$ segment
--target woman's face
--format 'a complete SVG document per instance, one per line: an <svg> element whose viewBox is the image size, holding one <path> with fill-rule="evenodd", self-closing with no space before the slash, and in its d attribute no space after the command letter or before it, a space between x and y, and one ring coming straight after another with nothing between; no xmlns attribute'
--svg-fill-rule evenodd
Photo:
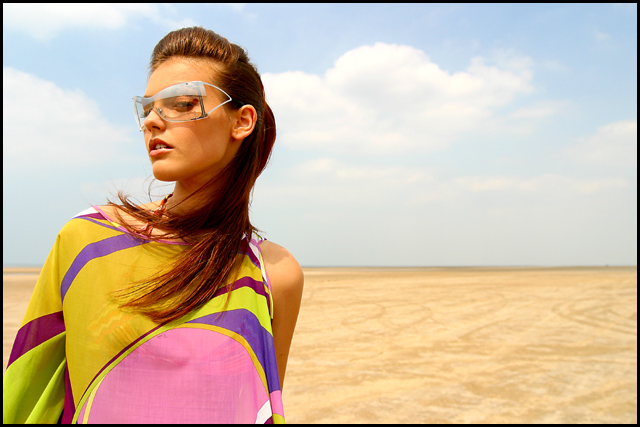
<svg viewBox="0 0 640 427"><path fill-rule="evenodd" d="M187 122L166 122L153 110L144 121L145 128L144 133L145 145L151 161L154 177L161 181L176 181L187 187L199 188L227 165L236 154L242 141L237 139L233 130L235 122L234 115L238 112L228 112L223 106L217 109L206 118ZM177 83L199 81L215 84L211 79L213 67L211 62L195 59L173 58L161 64L150 76L144 97L152 96L160 91ZM202 98L207 112L226 100L226 96L215 88L205 85L207 96ZM160 143L170 147L156 149Z"/></svg>

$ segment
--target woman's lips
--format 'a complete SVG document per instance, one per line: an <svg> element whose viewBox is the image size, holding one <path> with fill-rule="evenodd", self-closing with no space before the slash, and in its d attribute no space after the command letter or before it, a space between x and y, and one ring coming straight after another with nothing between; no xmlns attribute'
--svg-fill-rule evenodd
<svg viewBox="0 0 640 427"><path fill-rule="evenodd" d="M160 148L158 149L154 149L149 152L149 155L153 157L154 156L159 156L163 154L165 154L173 150L170 148Z"/></svg>
<svg viewBox="0 0 640 427"><path fill-rule="evenodd" d="M149 143L149 156L158 156L166 153L172 150L172 148L162 140L158 138L152 138Z"/></svg>

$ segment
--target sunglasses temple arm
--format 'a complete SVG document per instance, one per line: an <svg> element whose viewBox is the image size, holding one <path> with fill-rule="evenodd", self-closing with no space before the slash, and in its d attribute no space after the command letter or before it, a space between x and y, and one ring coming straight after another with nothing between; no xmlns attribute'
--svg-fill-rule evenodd
<svg viewBox="0 0 640 427"><path fill-rule="evenodd" d="M206 114L203 98L200 88L201 87L197 87L198 90L199 100L201 108L201 115L197 118L202 118L206 117L207 113ZM206 93L205 91L205 95L206 97Z"/></svg>

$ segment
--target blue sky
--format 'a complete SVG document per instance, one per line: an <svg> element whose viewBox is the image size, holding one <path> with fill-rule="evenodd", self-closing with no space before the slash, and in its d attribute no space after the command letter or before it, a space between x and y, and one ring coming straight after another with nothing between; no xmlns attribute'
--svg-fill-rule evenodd
<svg viewBox="0 0 640 427"><path fill-rule="evenodd" d="M92 204L100 204L121 188L145 202L151 171L142 138L134 123L131 97L145 92L148 59L154 46L169 30L199 24L246 48L260 71L279 129L271 164L255 185L251 220L269 239L288 248L304 266L637 265L637 6L624 4L466 5L411 4L293 5L249 4L3 5L3 265L42 265L63 223ZM156 197L170 192L171 185L156 183L153 190Z"/></svg>

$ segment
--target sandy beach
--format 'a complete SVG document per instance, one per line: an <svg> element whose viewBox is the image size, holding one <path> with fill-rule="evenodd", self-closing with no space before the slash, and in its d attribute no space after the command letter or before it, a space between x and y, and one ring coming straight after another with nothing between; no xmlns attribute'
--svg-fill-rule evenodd
<svg viewBox="0 0 640 427"><path fill-rule="evenodd" d="M283 394L287 422L293 423L637 423L637 267L633 267L587 268L306 268L301 311L291 350ZM3 274L3 368L7 364L10 349L38 275L38 270L4 269Z"/></svg>

